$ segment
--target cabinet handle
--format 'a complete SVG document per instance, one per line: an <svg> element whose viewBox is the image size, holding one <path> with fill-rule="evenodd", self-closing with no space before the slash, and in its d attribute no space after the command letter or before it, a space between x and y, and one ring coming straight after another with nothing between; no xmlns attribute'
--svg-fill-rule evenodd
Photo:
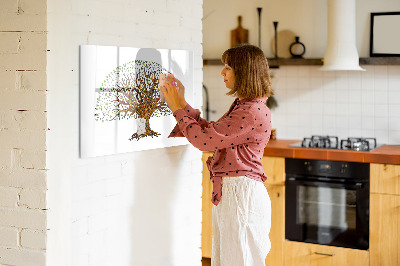
<svg viewBox="0 0 400 266"><path fill-rule="evenodd" d="M332 256L332 257L336 255L334 254L330 254L324 253L314 252L314 254L318 255L331 256Z"/></svg>

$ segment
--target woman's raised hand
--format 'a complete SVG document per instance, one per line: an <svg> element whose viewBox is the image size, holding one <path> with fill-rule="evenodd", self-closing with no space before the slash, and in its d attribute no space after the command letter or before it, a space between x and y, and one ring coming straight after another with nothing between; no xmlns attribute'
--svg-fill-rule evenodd
<svg viewBox="0 0 400 266"><path fill-rule="evenodd" d="M185 88L179 79L178 79L172 74L168 74L167 78L168 77L172 78L175 83L176 81L176 84L178 88L178 95L180 103L183 108L187 105L184 94L185 94Z"/></svg>
<svg viewBox="0 0 400 266"><path fill-rule="evenodd" d="M181 82L172 75L168 75L166 78L165 82L161 87L160 85L160 90L163 92L165 100L168 106L172 112L175 112L176 110L185 108L186 104L185 105L186 102L184 98L184 88Z"/></svg>
<svg viewBox="0 0 400 266"><path fill-rule="evenodd" d="M185 99L185 88L181 82L181 81L176 78L174 78L178 85L179 91L178 89L178 94L180 101L181 104L183 108L187 105L187 103Z"/></svg>

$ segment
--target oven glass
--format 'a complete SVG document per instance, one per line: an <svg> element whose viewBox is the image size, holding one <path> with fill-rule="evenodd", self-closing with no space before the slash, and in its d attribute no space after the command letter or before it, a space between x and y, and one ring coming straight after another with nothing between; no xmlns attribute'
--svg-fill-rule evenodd
<svg viewBox="0 0 400 266"><path fill-rule="evenodd" d="M342 233L350 229L356 229L356 190L352 190L343 188L339 188L306 186L299 185L297 188L297 216L297 223L317 228L321 232L316 232L315 236L318 243L325 244L331 243L337 237ZM327 232L328 227L335 230L331 230Z"/></svg>

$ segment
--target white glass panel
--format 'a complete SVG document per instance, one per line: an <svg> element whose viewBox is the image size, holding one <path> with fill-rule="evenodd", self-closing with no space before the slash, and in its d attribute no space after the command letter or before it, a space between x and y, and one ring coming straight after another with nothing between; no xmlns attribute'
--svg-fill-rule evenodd
<svg viewBox="0 0 400 266"><path fill-rule="evenodd" d="M189 103L194 103L193 90L193 76L194 72L192 51L145 48L82 45L80 57L80 86L81 92L80 109L81 134L80 145L82 157L92 157L173 146L188 144L186 138L167 138L176 123L171 113L167 115L163 112L159 112L163 108L157 107L150 109L145 106L160 106L148 103L159 103L158 78L159 73L171 73L181 80L185 88L185 97ZM153 110L148 112L148 123L146 128L146 120L143 115L143 110ZM146 136L138 137L141 133ZM117 99L120 104L115 105ZM150 132L155 132L152 137ZM133 109L136 105L137 109Z"/></svg>

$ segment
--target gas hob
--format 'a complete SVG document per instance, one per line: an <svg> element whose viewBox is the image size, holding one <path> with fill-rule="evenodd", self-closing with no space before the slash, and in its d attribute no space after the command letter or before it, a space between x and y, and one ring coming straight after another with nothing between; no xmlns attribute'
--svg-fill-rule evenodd
<svg viewBox="0 0 400 266"><path fill-rule="evenodd" d="M336 136L326 136L313 135L313 136L304 138L303 141L293 144L288 146L295 147L310 148L333 149L345 150L364 151L370 151L377 148L377 147L382 146L377 144L376 138L352 137L345 139L338 140L340 139Z"/></svg>

